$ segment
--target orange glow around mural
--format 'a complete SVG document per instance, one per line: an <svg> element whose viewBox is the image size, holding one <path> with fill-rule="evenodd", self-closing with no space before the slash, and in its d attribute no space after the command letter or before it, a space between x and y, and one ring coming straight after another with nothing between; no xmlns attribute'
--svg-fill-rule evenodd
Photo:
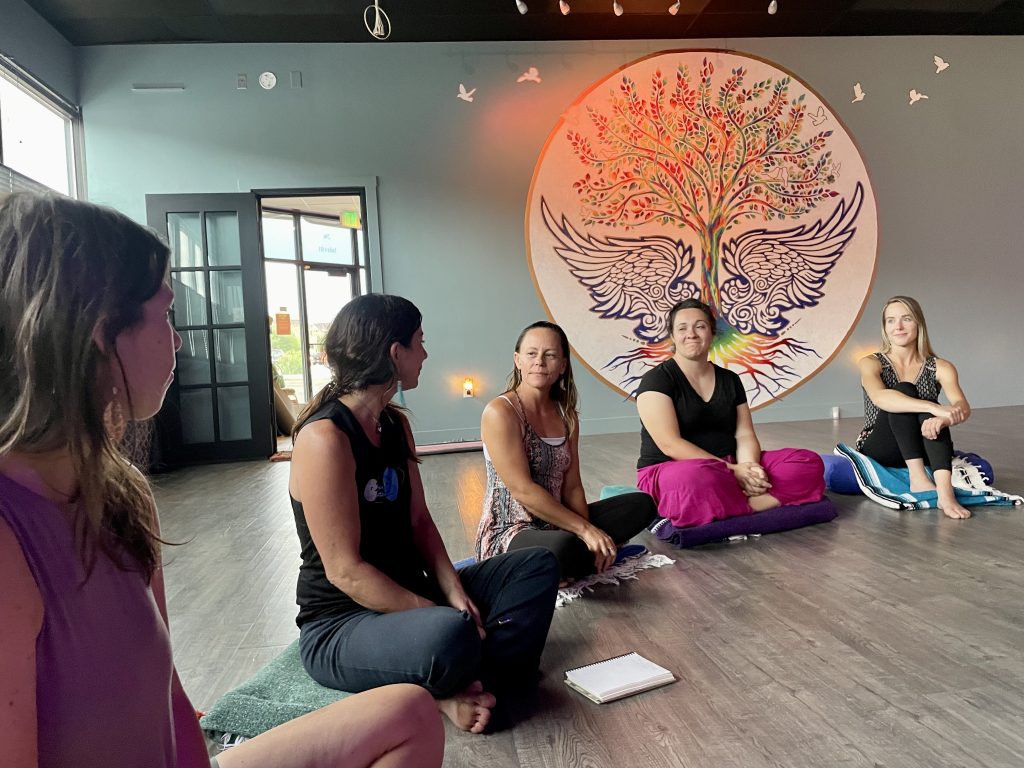
<svg viewBox="0 0 1024 768"><path fill-rule="evenodd" d="M877 212L865 165L853 140L825 102L795 76L764 60L733 52L700 50L659 53L629 64L586 90L565 114L548 139L534 173L527 208L528 257L536 286L551 318L565 327L577 355L594 373L623 394L631 395L643 373L672 354L665 317L674 303L695 296L713 307L719 326L710 359L740 374L752 407L766 406L811 377L834 356L859 319L873 279L877 248Z"/></svg>

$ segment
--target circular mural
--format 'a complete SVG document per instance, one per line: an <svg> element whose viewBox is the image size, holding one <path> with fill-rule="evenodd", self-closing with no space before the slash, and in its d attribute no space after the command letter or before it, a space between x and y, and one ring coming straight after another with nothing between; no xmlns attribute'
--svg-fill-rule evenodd
<svg viewBox="0 0 1024 768"><path fill-rule="evenodd" d="M589 88L568 108L541 153L530 188L526 223L529 260L535 284L551 318L564 327L579 358L600 378L627 396L633 394L642 374L671 355L666 313L679 300L696 296L714 308L719 328L710 353L712 361L741 375L752 408L767 405L806 381L834 356L858 320L872 284L877 250L877 212L865 165L854 142L828 105L802 81L770 62L734 52L700 50L659 53L631 63Z"/></svg>

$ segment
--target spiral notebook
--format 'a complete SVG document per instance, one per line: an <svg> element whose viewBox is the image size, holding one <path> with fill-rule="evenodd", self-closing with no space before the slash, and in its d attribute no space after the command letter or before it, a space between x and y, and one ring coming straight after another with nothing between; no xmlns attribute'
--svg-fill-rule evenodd
<svg viewBox="0 0 1024 768"><path fill-rule="evenodd" d="M672 672L634 652L567 671L565 681L570 687L597 703L601 704L671 683L676 679Z"/></svg>

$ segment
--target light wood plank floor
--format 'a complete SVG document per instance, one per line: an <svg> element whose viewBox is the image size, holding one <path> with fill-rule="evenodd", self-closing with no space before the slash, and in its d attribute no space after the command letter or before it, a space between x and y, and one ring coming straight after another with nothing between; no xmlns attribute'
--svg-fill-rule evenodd
<svg viewBox="0 0 1024 768"><path fill-rule="evenodd" d="M602 588L556 612L543 662L544 675L532 716L506 732L472 737L449 728L445 766L534 767L699 766L703 768L816 767L915 768L1024 766L1024 567L1024 509L982 509L971 521L950 521L937 512L893 512L859 497L833 496L841 516L833 523L743 542L677 552L644 534L640 541L677 559L674 567L643 572L639 580ZM186 543L166 550L168 595L175 655L185 686L201 709L247 677L298 635L293 621L297 546L286 490L288 464L246 463L193 468L155 478L166 538ZM426 457L422 466L429 504L454 560L470 555L486 477L480 452ZM570 691L561 681L564 669L634 650L674 670L679 683L601 707ZM995 465L999 489L1024 492L1024 410L1023 406L980 410L955 433L958 446L985 454ZM638 436L608 435L582 439L583 478L589 497L596 498L602 484L632 483ZM859 419L758 425L764 448L798 445L825 452L839 439L853 441Z"/></svg>

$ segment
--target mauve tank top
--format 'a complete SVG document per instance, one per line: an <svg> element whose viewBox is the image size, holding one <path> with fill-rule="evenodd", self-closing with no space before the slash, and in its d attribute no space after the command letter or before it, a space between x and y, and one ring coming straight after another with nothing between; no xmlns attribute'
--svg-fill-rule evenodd
<svg viewBox="0 0 1024 768"><path fill-rule="evenodd" d="M43 599L44 617L36 645L39 768L171 768L177 764L171 701L172 660L168 633L149 586L139 572L122 570L100 552L89 579L83 582L84 571L69 520L57 505L0 474L0 516L13 530Z"/></svg>

